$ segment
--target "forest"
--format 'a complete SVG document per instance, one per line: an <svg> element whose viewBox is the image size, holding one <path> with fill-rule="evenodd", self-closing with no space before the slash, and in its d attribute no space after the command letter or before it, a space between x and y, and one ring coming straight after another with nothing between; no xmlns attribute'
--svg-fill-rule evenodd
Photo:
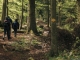
<svg viewBox="0 0 80 60"><path fill-rule="evenodd" d="M80 0L0 0L0 60L80 60ZM7 17L9 17L12 21L9 26L5 29L4 24L6 20L7 22ZM17 20L19 24L18 28L19 27L16 31L16 33L13 27L13 23ZM8 30L10 26L11 29L9 30ZM10 39L7 38L11 37L10 38ZM6 34L5 31L6 30Z"/></svg>

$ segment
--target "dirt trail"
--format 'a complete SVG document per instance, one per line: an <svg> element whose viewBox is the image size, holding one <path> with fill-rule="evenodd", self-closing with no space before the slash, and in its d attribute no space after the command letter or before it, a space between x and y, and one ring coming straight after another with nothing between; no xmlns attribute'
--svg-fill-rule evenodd
<svg viewBox="0 0 80 60"><path fill-rule="evenodd" d="M45 38L42 37L41 39L41 36L28 35L24 33L19 33L17 34L17 38L15 38L13 32L11 36L13 37L12 38L9 42L6 37L5 40L2 40L3 33L4 32L0 33L0 60L48 60L47 56L46 55L50 48L50 45L46 42L44 42ZM32 41L32 39L39 39L37 40L41 41L41 48L39 49L40 48L30 47L30 50L22 51L16 51L12 50L14 51L6 50L5 46L8 44L12 44L10 43L15 42L19 40L20 38L24 38L29 41Z"/></svg>

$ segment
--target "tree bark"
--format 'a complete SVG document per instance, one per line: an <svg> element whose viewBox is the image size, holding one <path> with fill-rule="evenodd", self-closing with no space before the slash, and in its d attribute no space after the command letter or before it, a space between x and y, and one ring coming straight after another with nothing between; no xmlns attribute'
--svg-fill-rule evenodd
<svg viewBox="0 0 80 60"><path fill-rule="evenodd" d="M58 24L60 27L61 23L61 6L62 5L58 6L59 11L58 12ZM61 0L57 1L60 3L61 3Z"/></svg>
<svg viewBox="0 0 80 60"><path fill-rule="evenodd" d="M6 16L8 16L8 0L6 0Z"/></svg>
<svg viewBox="0 0 80 60"><path fill-rule="evenodd" d="M57 34L56 21L57 23L56 18L56 0L51 0L51 47L50 56L54 56L58 55L58 45L57 38Z"/></svg>
<svg viewBox="0 0 80 60"><path fill-rule="evenodd" d="M6 13L6 0L3 0L3 4L2 11L2 16L1 21L3 24L4 19L5 21Z"/></svg>
<svg viewBox="0 0 80 60"><path fill-rule="evenodd" d="M31 23L27 26L30 26L28 28L28 32L30 32L32 30L35 35L39 35L38 34L36 23L35 14L35 0L29 0L29 10L30 8L29 15L29 22L27 23Z"/></svg>
<svg viewBox="0 0 80 60"><path fill-rule="evenodd" d="M23 0L22 1L22 13L20 25L20 30L22 28L23 20Z"/></svg>

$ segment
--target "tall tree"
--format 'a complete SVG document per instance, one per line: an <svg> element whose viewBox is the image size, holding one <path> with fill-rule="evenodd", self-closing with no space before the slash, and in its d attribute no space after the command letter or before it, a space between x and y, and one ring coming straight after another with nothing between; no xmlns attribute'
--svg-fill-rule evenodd
<svg viewBox="0 0 80 60"><path fill-rule="evenodd" d="M6 0L6 16L8 16L8 0Z"/></svg>
<svg viewBox="0 0 80 60"><path fill-rule="evenodd" d="M53 56L57 55L58 53L58 46L57 43L58 45L57 40L57 32L56 21L57 23L56 18L56 0L51 0L51 46L50 55Z"/></svg>
<svg viewBox="0 0 80 60"><path fill-rule="evenodd" d="M2 24L6 16L6 0L3 0L3 4L2 11L2 16L1 21L2 19L1 23L2 21Z"/></svg>
<svg viewBox="0 0 80 60"><path fill-rule="evenodd" d="M58 12L58 25L61 25L61 0L57 1L59 2L58 9L59 9Z"/></svg>
<svg viewBox="0 0 80 60"><path fill-rule="evenodd" d="M28 25L28 32L30 32L32 30L34 34L36 34L37 36L38 33L36 25L35 12L35 0L29 0L29 10L30 8L29 15L29 22L26 23L30 23Z"/></svg>
<svg viewBox="0 0 80 60"><path fill-rule="evenodd" d="M49 10L49 4L50 0L47 0L48 7L47 8L48 16L47 21L48 19L48 28L50 24L49 18L50 19L49 13L50 15Z"/></svg>
<svg viewBox="0 0 80 60"><path fill-rule="evenodd" d="M46 19L47 17L48 26L49 28L49 22L50 24L49 17L50 19L49 15L50 11L49 13L49 6L50 2L49 4L50 0L44 0L46 5L47 5L45 9L46 9L46 17L47 15Z"/></svg>
<svg viewBox="0 0 80 60"><path fill-rule="evenodd" d="M25 0L22 0L22 16L20 24L20 28L22 28L23 18L23 1Z"/></svg>

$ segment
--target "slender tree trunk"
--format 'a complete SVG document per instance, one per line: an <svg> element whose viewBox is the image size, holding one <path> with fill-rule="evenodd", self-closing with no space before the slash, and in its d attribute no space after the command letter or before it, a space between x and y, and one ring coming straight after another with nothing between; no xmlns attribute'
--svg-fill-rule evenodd
<svg viewBox="0 0 80 60"><path fill-rule="evenodd" d="M61 6L62 5L58 6L59 11L58 14L58 24L60 27L61 23ZM59 3L61 3L61 0L59 0Z"/></svg>
<svg viewBox="0 0 80 60"><path fill-rule="evenodd" d="M27 17L27 31L29 34L30 28L30 19L29 21L30 17L29 19L30 15L29 17L30 7L29 9L30 5L28 1L27 7L28 5L27 12L28 16Z"/></svg>
<svg viewBox="0 0 80 60"><path fill-rule="evenodd" d="M50 23L49 18L50 18L49 15L49 2L51 1L48 0L48 11L47 9L48 12L48 28L50 24L49 23Z"/></svg>
<svg viewBox="0 0 80 60"><path fill-rule="evenodd" d="M28 32L30 32L32 30L35 35L39 34L38 33L36 24L35 13L35 0L29 0L29 5L30 3L29 7L30 11L29 12L29 22L30 24L28 28Z"/></svg>
<svg viewBox="0 0 80 60"><path fill-rule="evenodd" d="M45 7L46 11L45 10L46 14L45 17L46 17L46 20L48 24L47 26L49 27L49 21L50 23L49 18L49 4L50 0L44 0L43 2L48 6ZM45 18L44 18L44 19L45 19Z"/></svg>
<svg viewBox="0 0 80 60"><path fill-rule="evenodd" d="M2 11L2 16L1 21L2 19L1 23L2 21L2 24L6 16L6 0L3 0L3 4Z"/></svg>
<svg viewBox="0 0 80 60"><path fill-rule="evenodd" d="M20 29L22 28L23 20L23 0L22 1L22 16L21 20Z"/></svg>
<svg viewBox="0 0 80 60"><path fill-rule="evenodd" d="M49 28L49 21L50 23L49 18L49 4L50 0L45 0L46 4L47 4L46 11L47 15L46 13L47 17L48 26Z"/></svg>
<svg viewBox="0 0 80 60"><path fill-rule="evenodd" d="M56 18L56 0L51 0L51 14L52 12L51 17L51 49L50 54L51 56L55 56L58 55L58 47L57 38L57 34L56 21L57 23Z"/></svg>
<svg viewBox="0 0 80 60"><path fill-rule="evenodd" d="M6 7L7 5L6 10L6 16L8 16L8 0L6 0Z"/></svg>

